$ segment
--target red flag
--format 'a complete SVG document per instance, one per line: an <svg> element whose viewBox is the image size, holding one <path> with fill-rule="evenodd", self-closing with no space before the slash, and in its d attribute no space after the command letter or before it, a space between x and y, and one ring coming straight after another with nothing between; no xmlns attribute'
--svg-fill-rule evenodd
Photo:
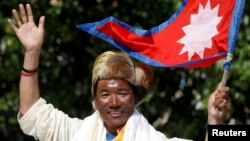
<svg viewBox="0 0 250 141"><path fill-rule="evenodd" d="M240 19L233 16L236 12L239 16L243 10L244 0L184 0L182 5L178 11L168 20L158 26L153 27L149 30L142 30L134 28L127 24L118 20L113 17L109 17L99 22L84 24L77 26L82 30L99 37L110 43L116 47L128 53L132 56L150 65L164 67L181 67L192 68L209 66L220 59L225 57L229 50L229 42L235 42L236 36L229 40L229 34L237 33L237 28L230 25L235 22L239 23Z"/></svg>

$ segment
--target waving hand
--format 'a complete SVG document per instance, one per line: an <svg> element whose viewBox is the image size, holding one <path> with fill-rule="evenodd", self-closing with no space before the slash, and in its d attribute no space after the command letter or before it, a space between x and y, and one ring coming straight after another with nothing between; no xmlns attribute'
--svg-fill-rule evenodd
<svg viewBox="0 0 250 141"><path fill-rule="evenodd" d="M12 10L12 12L13 16L16 22L16 25L15 25L13 20L9 19L8 18L8 22L9 24L16 34L18 38L22 44L26 51L40 50L41 47L43 43L44 37L44 31L45 17L43 16L40 17L38 27L34 22L34 20L32 10L30 5L28 3L26 6L26 11L22 3L19 6L21 16L20 17L15 9Z"/></svg>

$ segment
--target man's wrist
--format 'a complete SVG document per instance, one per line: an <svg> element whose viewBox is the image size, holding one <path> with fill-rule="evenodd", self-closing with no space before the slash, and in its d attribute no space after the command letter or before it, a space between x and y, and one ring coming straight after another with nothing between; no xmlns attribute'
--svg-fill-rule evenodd
<svg viewBox="0 0 250 141"><path fill-rule="evenodd" d="M214 125L223 124L222 120L210 119L208 119L207 124L210 125Z"/></svg>

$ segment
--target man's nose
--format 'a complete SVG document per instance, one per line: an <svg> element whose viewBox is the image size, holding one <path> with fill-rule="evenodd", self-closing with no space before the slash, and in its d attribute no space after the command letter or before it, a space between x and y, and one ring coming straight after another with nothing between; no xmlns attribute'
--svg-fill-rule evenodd
<svg viewBox="0 0 250 141"><path fill-rule="evenodd" d="M110 102L110 107L119 107L120 105L120 101L117 94L112 94L110 98L109 104Z"/></svg>

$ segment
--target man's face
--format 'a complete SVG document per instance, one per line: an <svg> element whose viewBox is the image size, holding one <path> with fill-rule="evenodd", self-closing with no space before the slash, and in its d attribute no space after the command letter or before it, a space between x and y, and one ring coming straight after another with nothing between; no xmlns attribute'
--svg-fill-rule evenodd
<svg viewBox="0 0 250 141"><path fill-rule="evenodd" d="M126 124L127 121L132 114L134 109L135 103L135 99L132 88L128 82L120 79L105 79L99 81L96 88L96 95L94 100L95 102L96 107L99 111L101 116L104 121L104 124L106 128L109 132L116 133L117 129L119 129Z"/></svg>

